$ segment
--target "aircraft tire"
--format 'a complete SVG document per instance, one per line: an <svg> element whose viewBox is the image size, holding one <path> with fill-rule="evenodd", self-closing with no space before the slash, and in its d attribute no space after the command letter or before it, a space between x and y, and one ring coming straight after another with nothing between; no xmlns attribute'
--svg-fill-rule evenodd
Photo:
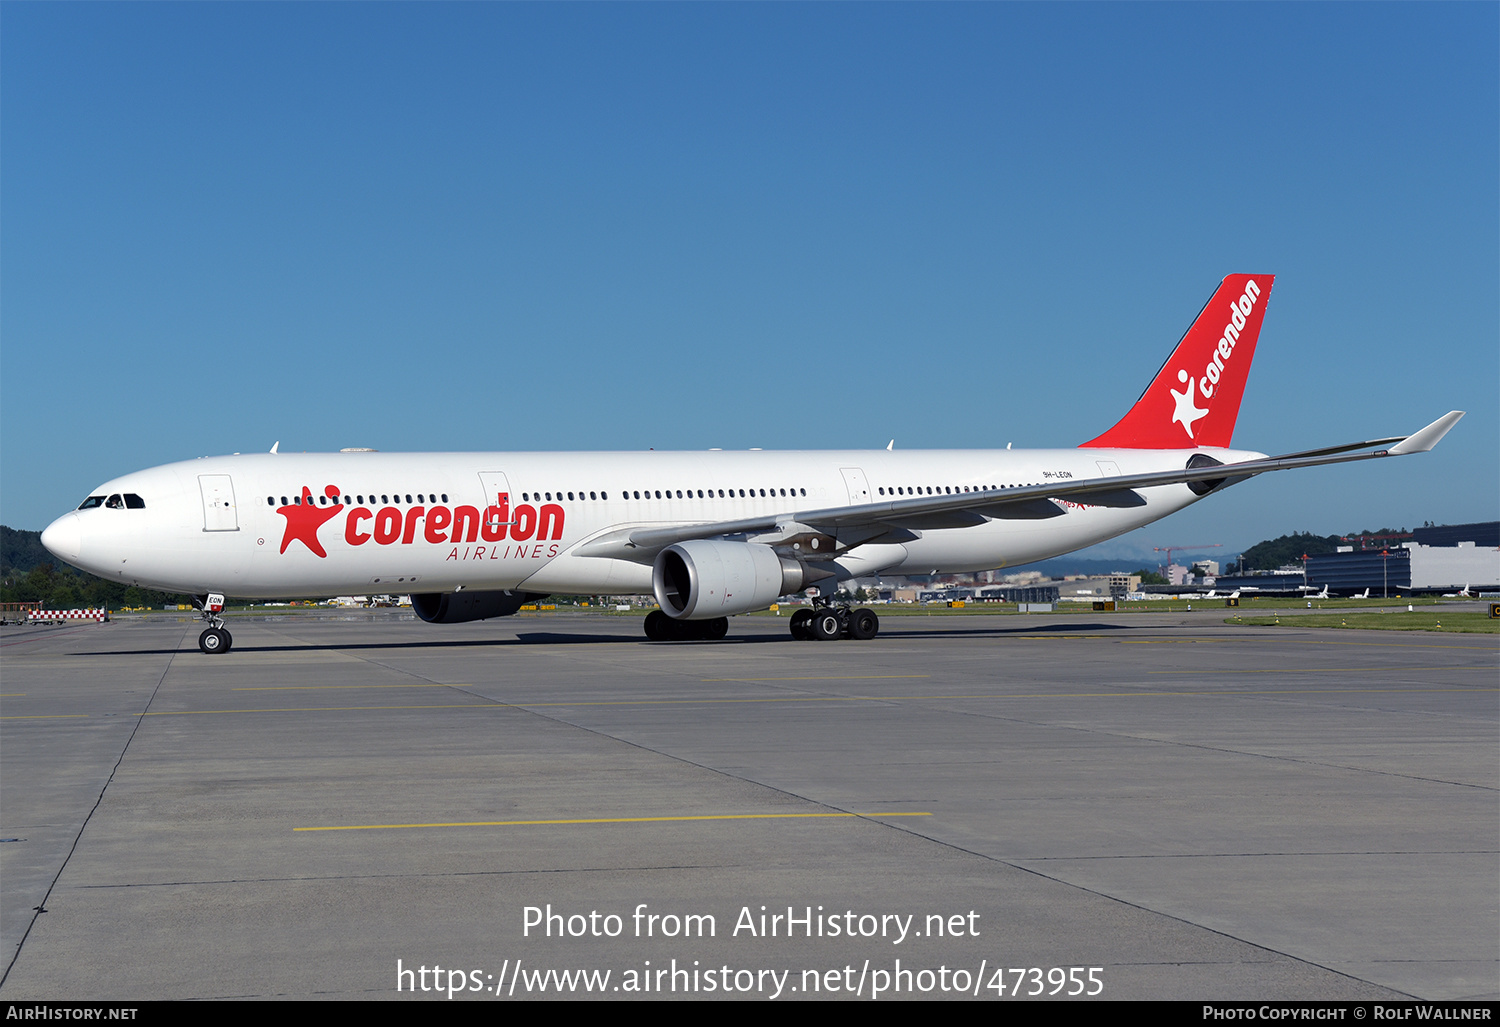
<svg viewBox="0 0 1500 1027"><path fill-rule="evenodd" d="M790 632L794 640L807 641L813 638L810 628L810 623L814 616L814 610L806 608L795 611L790 620Z"/></svg>
<svg viewBox="0 0 1500 1027"><path fill-rule="evenodd" d="M815 613L809 626L813 638L820 641L838 640L843 634L845 625L837 613L831 610L825 610Z"/></svg>
<svg viewBox="0 0 1500 1027"><path fill-rule="evenodd" d="M863 608L852 611L849 620L849 633L851 638L858 640L871 640L877 636L879 629L878 616L871 610Z"/></svg>
<svg viewBox="0 0 1500 1027"><path fill-rule="evenodd" d="M213 655L229 651L232 643L232 638L226 630L218 628L208 628L201 633L199 639L200 650L206 654Z"/></svg>
<svg viewBox="0 0 1500 1027"><path fill-rule="evenodd" d="M674 636L672 629L675 625L661 610L654 610L645 617L644 628L647 639L654 641L670 641Z"/></svg>
<svg viewBox="0 0 1500 1027"><path fill-rule="evenodd" d="M727 636L729 624L727 616L703 622L702 638L715 641L723 639Z"/></svg>

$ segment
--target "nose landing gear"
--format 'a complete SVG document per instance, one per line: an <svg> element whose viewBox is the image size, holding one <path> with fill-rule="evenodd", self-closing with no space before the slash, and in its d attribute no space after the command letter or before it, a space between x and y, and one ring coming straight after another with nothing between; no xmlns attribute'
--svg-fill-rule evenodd
<svg viewBox="0 0 1500 1027"><path fill-rule="evenodd" d="M224 595L215 593L210 593L202 597L193 597L194 604L199 609L201 617L209 626L199 636L199 647L202 652L209 655L228 652L233 644L232 634L223 626L222 612L224 604Z"/></svg>
<svg viewBox="0 0 1500 1027"><path fill-rule="evenodd" d="M214 654L224 652L228 652L232 645L232 636L229 631L223 628L210 627L202 632L199 637L199 647L206 654Z"/></svg>

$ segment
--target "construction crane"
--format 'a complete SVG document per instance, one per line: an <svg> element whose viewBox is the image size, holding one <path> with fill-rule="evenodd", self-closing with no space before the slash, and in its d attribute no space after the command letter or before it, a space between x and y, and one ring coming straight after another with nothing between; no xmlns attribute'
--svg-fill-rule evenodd
<svg viewBox="0 0 1500 1027"><path fill-rule="evenodd" d="M1172 564L1172 553L1178 551L1199 551L1211 548L1221 548L1223 544L1206 544L1202 545L1178 545L1166 547L1153 547L1153 551L1167 553L1166 564L1162 569L1163 575L1170 580L1170 568Z"/></svg>

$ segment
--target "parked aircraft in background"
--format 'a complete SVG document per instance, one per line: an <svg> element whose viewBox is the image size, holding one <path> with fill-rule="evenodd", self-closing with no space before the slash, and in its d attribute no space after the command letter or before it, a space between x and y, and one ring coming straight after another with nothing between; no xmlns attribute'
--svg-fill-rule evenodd
<svg viewBox="0 0 1500 1027"><path fill-rule="evenodd" d="M208 458L141 471L107 482L43 532L42 543L63 560L107 579L193 595L208 625L199 638L203 652L225 652L233 642L220 617L225 594L252 599L380 592L409 593L421 619L446 624L506 615L542 595L654 592L661 608L646 617L646 634L657 641L724 637L729 616L764 608L779 597L807 590L816 602L790 619L796 639L873 638L880 628L876 613L839 604L837 582L877 574L930 574L1000 568L1054 557L1133 530L1251 476L1272 471L1427 451L1463 416L1456 410L1414 433L1272 457L1228 448L1274 277L1242 274L1226 277L1138 401L1112 429L1074 449L1034 450L391 454L352 449L334 454L271 453Z"/></svg>

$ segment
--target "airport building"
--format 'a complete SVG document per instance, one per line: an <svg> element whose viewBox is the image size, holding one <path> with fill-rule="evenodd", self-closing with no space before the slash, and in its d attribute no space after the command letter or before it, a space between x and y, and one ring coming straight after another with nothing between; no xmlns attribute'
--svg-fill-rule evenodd
<svg viewBox="0 0 1500 1027"><path fill-rule="evenodd" d="M1315 588L1328 587L1331 592L1348 594L1370 589L1370 595L1458 591L1467 587L1476 592L1500 590L1500 521L1415 529L1411 541L1380 549L1357 550L1353 546L1341 547L1338 552L1308 557L1306 568L1307 584Z"/></svg>

